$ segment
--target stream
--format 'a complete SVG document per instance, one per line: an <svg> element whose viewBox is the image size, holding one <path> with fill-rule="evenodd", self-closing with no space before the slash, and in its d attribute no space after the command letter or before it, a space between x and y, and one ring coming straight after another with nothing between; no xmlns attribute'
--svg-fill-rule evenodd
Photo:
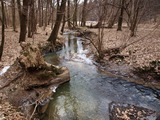
<svg viewBox="0 0 160 120"><path fill-rule="evenodd" d="M160 90L155 90L132 83L126 81L120 78L114 77L110 77L100 72L94 64L94 61L92 61L92 56L87 54L90 49L82 45L82 39L69 34L70 33L65 33L64 36L66 39L65 45L63 46L62 50L56 53L52 53L45 55L45 60L49 63L67 67L70 71L71 78L70 82L64 84L58 87L50 103L47 111L43 120L109 120L109 105L112 101L122 103L130 104L156 111L160 113ZM150 119L154 120L155 118Z"/></svg>

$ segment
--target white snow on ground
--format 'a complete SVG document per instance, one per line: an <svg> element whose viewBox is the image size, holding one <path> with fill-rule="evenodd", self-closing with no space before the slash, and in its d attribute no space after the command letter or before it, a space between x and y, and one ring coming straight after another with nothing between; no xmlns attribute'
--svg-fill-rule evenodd
<svg viewBox="0 0 160 120"><path fill-rule="evenodd" d="M6 71L7 73L7 70L11 67L9 66L5 66L0 72L0 76L2 76Z"/></svg>

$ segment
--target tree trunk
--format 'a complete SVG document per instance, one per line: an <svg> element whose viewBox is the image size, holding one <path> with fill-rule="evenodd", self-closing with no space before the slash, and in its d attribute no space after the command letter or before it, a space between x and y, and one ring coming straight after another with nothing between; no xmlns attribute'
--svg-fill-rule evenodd
<svg viewBox="0 0 160 120"><path fill-rule="evenodd" d="M122 26L123 20L124 8L124 4L125 0L121 0L121 8L120 15L118 19L118 26L117 31L122 31Z"/></svg>
<svg viewBox="0 0 160 120"><path fill-rule="evenodd" d="M103 23L103 21L105 25L105 22L108 9L107 6L108 1L107 0L103 0L98 4L97 8L98 6L98 23L94 26L95 28L104 27Z"/></svg>
<svg viewBox="0 0 160 120"><path fill-rule="evenodd" d="M116 20L119 10L118 8L116 12L117 13L113 13L108 23L108 28L112 28Z"/></svg>
<svg viewBox="0 0 160 120"><path fill-rule="evenodd" d="M31 26L32 18L32 5L30 3L29 9L28 22L28 37L31 38L32 36L31 28L32 24Z"/></svg>
<svg viewBox="0 0 160 120"><path fill-rule="evenodd" d="M102 27L102 25L103 17L100 17L97 24L93 27L97 28Z"/></svg>
<svg viewBox="0 0 160 120"><path fill-rule="evenodd" d="M36 31L36 23L35 14L34 3L35 5L34 0L31 0L30 3L29 15L28 18L29 18L28 21L28 37L30 37L31 38Z"/></svg>
<svg viewBox="0 0 160 120"><path fill-rule="evenodd" d="M49 38L48 41L51 41L52 44L55 45L59 30L60 26L64 13L66 4L66 0L62 0L60 8L58 5L57 7L57 11L56 22L54 26L54 29L53 29Z"/></svg>
<svg viewBox="0 0 160 120"><path fill-rule="evenodd" d="M22 9L19 9L20 15L20 32L19 43L22 42L24 42L26 38L27 28L27 22L28 10L28 6L29 0L23 0L23 5ZM21 0L17 0L18 2L18 6L21 6L20 1Z"/></svg>
<svg viewBox="0 0 160 120"><path fill-rule="evenodd" d="M42 27L44 24L44 13L43 6L44 2L45 1L41 0L41 8L42 14L41 18L42 22Z"/></svg>
<svg viewBox="0 0 160 120"><path fill-rule="evenodd" d="M133 0L132 6L132 10L131 14L132 12L131 16L130 21L131 19L130 23L131 21L130 31L130 35L131 37L135 36L135 30L137 25L139 12L139 7L140 1L138 0L135 1Z"/></svg>
<svg viewBox="0 0 160 120"><path fill-rule="evenodd" d="M42 27L42 12L41 5L42 7L41 0L38 0L38 7L39 19L39 27Z"/></svg>
<svg viewBox="0 0 160 120"><path fill-rule="evenodd" d="M82 27L86 26L86 9L88 0L84 0L84 2L82 12L82 16L81 25Z"/></svg>
<svg viewBox="0 0 160 120"><path fill-rule="evenodd" d="M108 24L108 28L112 28L118 15L120 8L115 8L117 7L113 6L117 4L116 0L114 0L113 3L113 5L111 9L111 14L109 18Z"/></svg>
<svg viewBox="0 0 160 120"><path fill-rule="evenodd" d="M75 8L73 16L73 27L79 26L77 24L77 19L78 7L78 0L74 0L74 6Z"/></svg>
<svg viewBox="0 0 160 120"><path fill-rule="evenodd" d="M6 20L8 20L7 17L7 13L8 9L7 11L7 6L5 2L3 0L4 12L4 23L6 28L8 28L8 23L10 23Z"/></svg>
<svg viewBox="0 0 160 120"><path fill-rule="evenodd" d="M52 0L49 1L49 7L50 5L49 10L50 14L49 12L48 22L48 26L50 24L53 14L54 8L53 10L53 6L52 3L53 5Z"/></svg>
<svg viewBox="0 0 160 120"><path fill-rule="evenodd" d="M47 0L46 3L45 15L44 26L44 30L45 30L48 24L48 11L49 5L49 1Z"/></svg>
<svg viewBox="0 0 160 120"><path fill-rule="evenodd" d="M21 4L20 0L17 0L17 5L18 9L19 19L20 25L21 23L21 16L20 18L21 15L21 11L22 13L21 8L22 10L21 5Z"/></svg>
<svg viewBox="0 0 160 120"><path fill-rule="evenodd" d="M63 22L61 30L61 34L63 34L66 21L65 18L65 13L63 16Z"/></svg>
<svg viewBox="0 0 160 120"><path fill-rule="evenodd" d="M68 27L69 28L71 28L71 23L70 18L71 20L70 13L70 0L68 0L67 15Z"/></svg>
<svg viewBox="0 0 160 120"><path fill-rule="evenodd" d="M13 31L17 32L16 31L16 26L15 13L15 0L10 1L12 2L12 21Z"/></svg>
<svg viewBox="0 0 160 120"><path fill-rule="evenodd" d="M4 5L4 1L2 0L1 1L2 17L1 19L2 23L2 32L1 30L2 34L2 37L0 49L0 62L2 57L4 45L5 35L5 22L4 15L5 17Z"/></svg>

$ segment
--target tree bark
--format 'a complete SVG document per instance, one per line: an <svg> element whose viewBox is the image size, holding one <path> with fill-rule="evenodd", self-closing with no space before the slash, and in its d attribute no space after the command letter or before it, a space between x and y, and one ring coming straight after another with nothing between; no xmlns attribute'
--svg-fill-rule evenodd
<svg viewBox="0 0 160 120"><path fill-rule="evenodd" d="M34 5L35 3L34 2L36 1L32 0L30 2L30 3L29 7L30 5L29 9L30 7L29 11L28 22L28 37L30 37L31 38L36 31L36 26L37 22L36 24L35 11Z"/></svg>
<svg viewBox="0 0 160 120"><path fill-rule="evenodd" d="M44 30L45 30L48 24L48 13L49 9L48 11L49 7L49 0L46 0L46 4L45 15L44 26Z"/></svg>
<svg viewBox="0 0 160 120"><path fill-rule="evenodd" d="M13 31L17 32L15 31L18 31L16 29L16 25L15 12L15 0L13 0L11 1L12 5L12 21Z"/></svg>
<svg viewBox="0 0 160 120"><path fill-rule="evenodd" d="M45 1L41 0L41 8L42 14L41 18L42 22L42 27L44 24L44 12L43 8L44 2Z"/></svg>
<svg viewBox="0 0 160 120"><path fill-rule="evenodd" d="M24 42L26 38L27 28L27 22L28 10L28 6L29 0L23 0L23 5L22 10L20 6L21 6L20 1L21 0L17 0L18 6L19 6L18 9L19 7L20 21L20 32L19 43L22 42Z"/></svg>
<svg viewBox="0 0 160 120"><path fill-rule="evenodd" d="M135 30L137 25L139 12L139 8L140 0L136 0L136 1L133 0L132 7L131 11L132 10L131 14L132 12L131 16L130 21L131 19L130 23L131 21L130 31L130 35L131 37L135 36Z"/></svg>
<svg viewBox="0 0 160 120"><path fill-rule="evenodd" d="M81 25L82 27L86 26L86 9L88 0L84 0L84 2L82 12L82 16Z"/></svg>
<svg viewBox="0 0 160 120"><path fill-rule="evenodd" d="M41 0L38 0L38 7L39 19L39 27L42 27L42 11L41 6L42 8Z"/></svg>
<svg viewBox="0 0 160 120"><path fill-rule="evenodd" d="M63 22L61 30L61 34L63 34L66 21L65 18L66 18L64 13L63 18Z"/></svg>
<svg viewBox="0 0 160 120"><path fill-rule="evenodd" d="M21 11L22 13L21 8L22 10L21 5L21 4L20 0L17 0L17 4L19 17L19 23L20 21L21 22L20 18L21 19L20 15L21 17ZM20 23L20 24L21 24L22 23Z"/></svg>
<svg viewBox="0 0 160 120"><path fill-rule="evenodd" d="M8 20L7 17L7 12L8 12L6 3L3 1L4 11L4 20L5 28L8 28L8 24L10 22L6 20Z"/></svg>
<svg viewBox="0 0 160 120"><path fill-rule="evenodd" d="M28 23L28 37L31 38L32 36L31 28L32 24L31 25L32 19L32 5L30 5L29 8Z"/></svg>
<svg viewBox="0 0 160 120"><path fill-rule="evenodd" d="M68 0L62 0L60 8L58 4L57 6L57 9L56 22L50 36L48 39L48 41L49 41L53 44L51 45L55 45L59 30L64 13L65 14L64 10L65 12L66 1Z"/></svg>
<svg viewBox="0 0 160 120"><path fill-rule="evenodd" d="M53 5L52 0L50 0L49 3L49 10L50 14L49 12L48 22L48 26L50 24L53 16L53 11L54 11L53 7L52 3Z"/></svg>
<svg viewBox="0 0 160 120"><path fill-rule="evenodd" d="M5 35L5 22L4 15L5 17L4 5L4 1L2 0L1 1L2 17L1 19L2 23L2 32L1 30L2 34L2 37L0 49L0 62L2 57L4 45Z"/></svg>
<svg viewBox="0 0 160 120"><path fill-rule="evenodd" d="M70 18L71 20L70 13L70 0L68 0L67 15L68 27L69 28L71 28L71 23Z"/></svg>
<svg viewBox="0 0 160 120"><path fill-rule="evenodd" d="M124 8L124 4L125 0L121 0L121 8L120 15L118 19L118 26L117 31L122 31L122 26L123 20Z"/></svg>
<svg viewBox="0 0 160 120"><path fill-rule="evenodd" d="M77 24L77 19L78 7L78 0L74 0L74 6L75 8L73 16L73 27L79 26Z"/></svg>

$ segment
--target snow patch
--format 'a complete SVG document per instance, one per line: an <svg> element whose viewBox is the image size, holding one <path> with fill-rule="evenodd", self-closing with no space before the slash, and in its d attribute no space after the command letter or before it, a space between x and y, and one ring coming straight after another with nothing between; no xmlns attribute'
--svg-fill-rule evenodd
<svg viewBox="0 0 160 120"><path fill-rule="evenodd" d="M11 67L9 66L5 66L0 72L0 76L2 76L6 71L7 73L7 70Z"/></svg>

